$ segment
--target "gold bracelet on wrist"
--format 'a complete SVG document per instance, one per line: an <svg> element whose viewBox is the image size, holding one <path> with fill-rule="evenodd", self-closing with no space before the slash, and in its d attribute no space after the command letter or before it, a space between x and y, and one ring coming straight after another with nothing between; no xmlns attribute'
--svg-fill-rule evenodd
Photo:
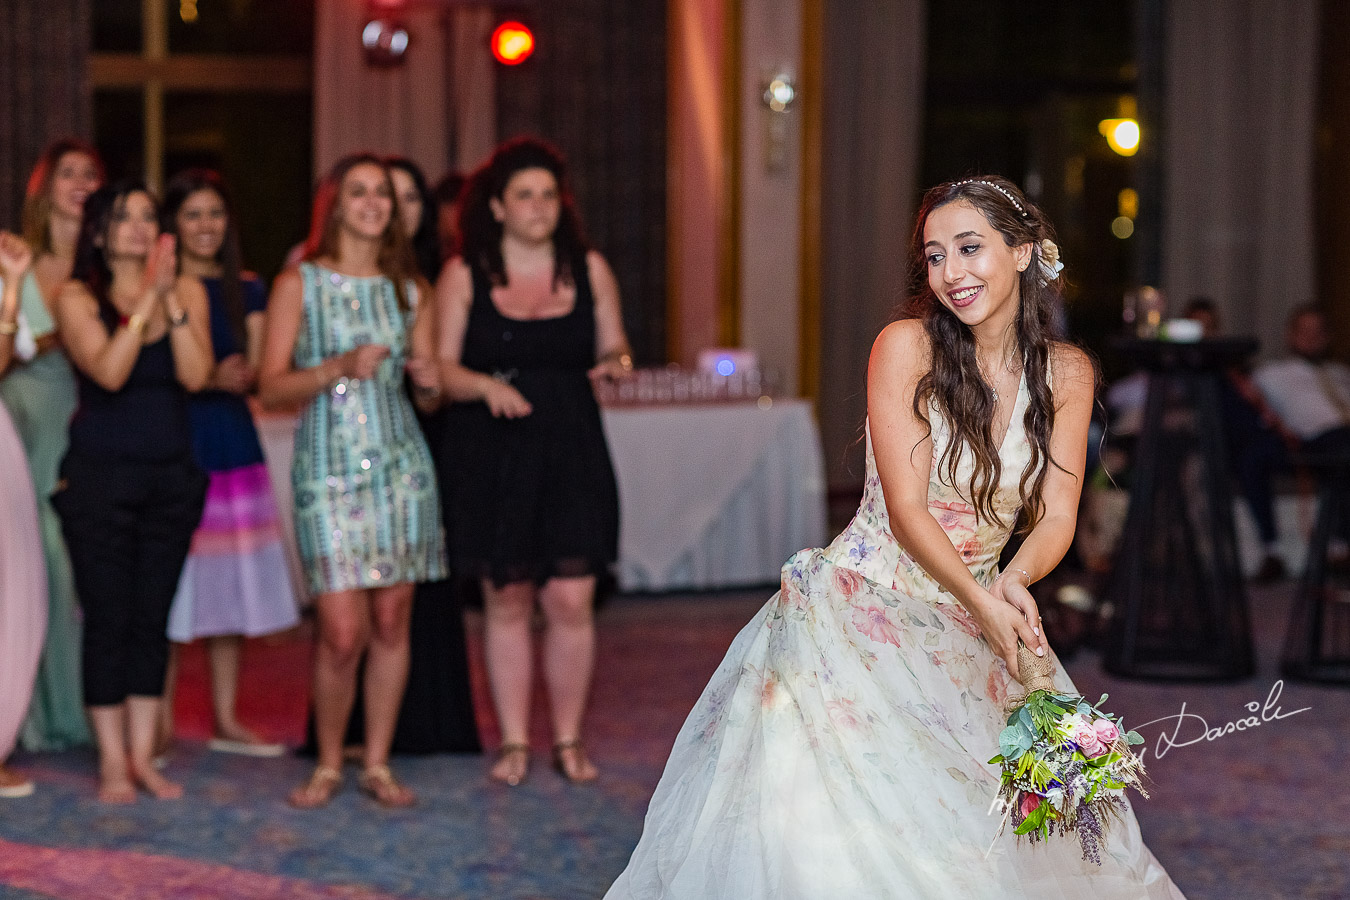
<svg viewBox="0 0 1350 900"><path fill-rule="evenodd" d="M0 321L0 336L11 336L16 335L19 329L17 320L12 321Z"/></svg>
<svg viewBox="0 0 1350 900"><path fill-rule="evenodd" d="M126 327L132 332L139 336L143 335L146 325L146 317L138 312L128 316L125 322Z"/></svg>

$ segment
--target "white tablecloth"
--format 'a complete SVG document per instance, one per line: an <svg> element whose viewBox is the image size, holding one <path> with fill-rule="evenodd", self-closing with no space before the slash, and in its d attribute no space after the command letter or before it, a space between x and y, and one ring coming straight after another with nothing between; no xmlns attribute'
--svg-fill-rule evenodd
<svg viewBox="0 0 1350 900"><path fill-rule="evenodd" d="M799 400L778 400L765 410L752 402L683 406L620 407L604 409L603 418L617 475L621 507L620 556L617 575L621 590L659 591L714 588L777 583L782 564L799 549L821 545L826 537L826 486L820 441L809 403ZM259 415L258 424L292 562L295 558L290 489L290 468L295 420L287 415Z"/></svg>
<svg viewBox="0 0 1350 900"><path fill-rule="evenodd" d="M604 423L618 479L621 507L619 583L622 590L663 591L777 583L782 564L799 549L821 545L826 537L826 486L820 441L809 403L799 400L778 400L765 410L752 402L689 406L615 407L604 410Z"/></svg>

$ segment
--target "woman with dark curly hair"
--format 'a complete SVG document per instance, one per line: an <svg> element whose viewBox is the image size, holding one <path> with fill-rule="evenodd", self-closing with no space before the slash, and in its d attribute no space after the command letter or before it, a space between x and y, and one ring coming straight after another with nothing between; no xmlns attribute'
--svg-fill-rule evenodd
<svg viewBox="0 0 1350 900"><path fill-rule="evenodd" d="M547 624L543 644L543 671L552 710L555 767L570 781L589 781L597 777L580 737L594 659L595 635L592 615L596 580L617 557L618 493L591 381L625 377L632 367L615 277L602 256L587 246L568 190L561 156L546 144L528 137L503 144L470 180L461 209L461 254L448 262L437 284L443 380L451 400L441 481L446 500L452 570L481 579L486 613L485 658L503 742L490 777L513 786L526 777L532 669L531 624L536 598Z"/></svg>
<svg viewBox="0 0 1350 900"><path fill-rule="evenodd" d="M782 588L740 634L684 725L649 809L641 842L607 898L634 898L1030 897L1177 898L1180 893L1143 843L1128 801L1119 802L1120 820L1102 842L1099 865L1082 859L1077 842L990 846L998 821L987 813L1000 785L998 771L986 761L998 748L1009 692L1016 688L1018 643L1043 656L1050 653L1028 585L1052 570L1073 539L1096 371L1083 351L1052 339L1052 309L1061 270L1049 222L1011 181L989 176L941 185L925 194L910 247L913 281L912 317L889 325L874 343L868 375L867 480L858 515L828 548L800 551L784 567ZM1020 513L1027 521L1025 540L1002 572L997 561ZM1056 687L1071 691L1069 678L1055 662Z"/></svg>

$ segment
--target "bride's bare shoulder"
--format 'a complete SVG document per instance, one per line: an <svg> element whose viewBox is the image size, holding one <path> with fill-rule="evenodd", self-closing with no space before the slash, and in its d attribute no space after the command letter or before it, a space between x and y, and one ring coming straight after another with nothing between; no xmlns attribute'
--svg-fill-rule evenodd
<svg viewBox="0 0 1350 900"><path fill-rule="evenodd" d="M889 368L900 365L906 368L927 368L930 362L931 348L930 341L921 319L901 319L886 326L874 341L871 357L871 366Z"/></svg>
<svg viewBox="0 0 1350 900"><path fill-rule="evenodd" d="M1081 395L1093 396L1097 387L1098 373L1096 363L1089 354L1079 347L1066 342L1054 342L1050 348L1050 373L1051 389L1058 402Z"/></svg>

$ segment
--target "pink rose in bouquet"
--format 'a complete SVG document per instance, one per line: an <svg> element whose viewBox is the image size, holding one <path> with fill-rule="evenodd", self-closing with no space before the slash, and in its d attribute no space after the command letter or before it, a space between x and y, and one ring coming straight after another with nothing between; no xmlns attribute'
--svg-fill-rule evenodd
<svg viewBox="0 0 1350 900"><path fill-rule="evenodd" d="M1099 756L1107 750L1102 743L1097 731L1093 725L1081 716L1072 716L1069 725L1069 737L1080 749L1086 757L1091 758Z"/></svg>
<svg viewBox="0 0 1350 900"><path fill-rule="evenodd" d="M1099 718L1092 724L1098 739L1108 751L1120 738L1120 732L1117 726L1109 720L1103 718Z"/></svg>

